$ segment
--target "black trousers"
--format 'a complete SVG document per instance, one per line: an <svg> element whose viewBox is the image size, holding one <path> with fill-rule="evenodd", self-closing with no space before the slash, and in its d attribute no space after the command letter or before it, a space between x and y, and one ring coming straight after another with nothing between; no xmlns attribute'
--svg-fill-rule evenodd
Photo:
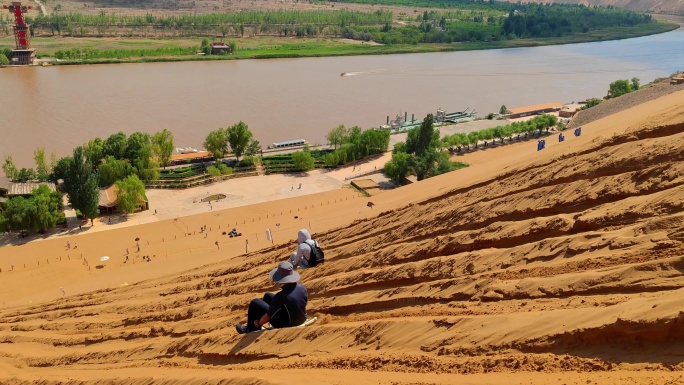
<svg viewBox="0 0 684 385"><path fill-rule="evenodd" d="M270 304L275 295L276 294L270 293L265 293L262 299L255 299L250 302L248 309L248 316L247 325L250 331L255 331L260 329L255 326L254 322L261 319L267 312Z"/></svg>

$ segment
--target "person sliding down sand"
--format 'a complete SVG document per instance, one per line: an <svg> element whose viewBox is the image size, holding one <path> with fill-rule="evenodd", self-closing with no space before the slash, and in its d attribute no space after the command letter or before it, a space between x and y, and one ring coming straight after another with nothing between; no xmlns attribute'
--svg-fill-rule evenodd
<svg viewBox="0 0 684 385"><path fill-rule="evenodd" d="M263 325L270 322L271 326L275 328L282 328L298 326L303 324L307 321L306 307L308 300L308 293L304 285L298 282L300 275L289 262L280 262L278 266L269 273L271 278L282 290L276 294L268 292L264 294L263 299L253 299L248 306L247 325L236 324L236 329L239 334L260 330Z"/></svg>

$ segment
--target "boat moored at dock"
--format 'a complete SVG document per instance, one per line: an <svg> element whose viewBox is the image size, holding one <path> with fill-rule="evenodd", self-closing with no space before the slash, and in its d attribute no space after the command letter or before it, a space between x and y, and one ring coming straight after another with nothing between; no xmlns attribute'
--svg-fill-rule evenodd
<svg viewBox="0 0 684 385"><path fill-rule="evenodd" d="M308 145L308 142L304 139L297 139L293 140L278 142L274 142L266 148L271 149L278 149L294 147L299 147L303 146Z"/></svg>
<svg viewBox="0 0 684 385"><path fill-rule="evenodd" d="M475 120L477 111L466 108L466 110L449 113L439 108L434 116L434 126L439 126L460 123ZM397 133L404 132L421 125L422 120L416 120L413 113L410 121L408 120L407 111L403 114L397 114L394 120L390 120L388 115L386 124L379 127L388 130L392 133Z"/></svg>

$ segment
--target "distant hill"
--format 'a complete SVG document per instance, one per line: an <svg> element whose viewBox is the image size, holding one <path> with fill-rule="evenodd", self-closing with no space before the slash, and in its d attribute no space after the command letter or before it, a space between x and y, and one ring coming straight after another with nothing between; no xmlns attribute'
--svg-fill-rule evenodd
<svg viewBox="0 0 684 385"><path fill-rule="evenodd" d="M613 6L641 12L665 14L676 15L680 15L684 16L684 0L541 0L535 1L526 0L523 2L557 3L590 5Z"/></svg>

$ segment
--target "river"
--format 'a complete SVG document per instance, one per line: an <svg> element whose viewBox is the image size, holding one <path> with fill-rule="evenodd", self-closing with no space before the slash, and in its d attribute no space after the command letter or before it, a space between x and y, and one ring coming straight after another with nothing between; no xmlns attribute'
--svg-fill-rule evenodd
<svg viewBox="0 0 684 385"><path fill-rule="evenodd" d="M419 119L441 107L450 112L467 108L476 109L481 116L498 111L501 104L511 108L550 102L567 102L605 95L610 81L639 77L643 83L684 69L684 29L667 33L632 39L558 46L444 53L290 59L10 68L0 69L0 162L10 153L20 167L33 167L33 149L44 146L48 154L54 150L58 156L69 155L73 148L95 137L107 138L112 133L142 131L152 133L166 129L173 131L176 147L200 147L208 132L241 121L246 122L264 147L271 142L302 138L314 143L325 143L325 133L340 124L367 128L384 124L387 116L406 111Z"/></svg>

